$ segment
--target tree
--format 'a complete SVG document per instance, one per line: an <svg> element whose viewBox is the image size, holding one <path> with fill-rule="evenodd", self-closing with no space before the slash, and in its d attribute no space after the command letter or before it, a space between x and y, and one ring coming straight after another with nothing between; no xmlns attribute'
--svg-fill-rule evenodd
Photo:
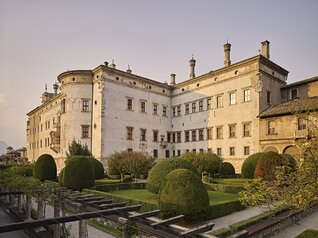
<svg viewBox="0 0 318 238"><path fill-rule="evenodd" d="M85 144L86 145L82 145L80 141L76 142L74 138L71 143L69 145L68 152L66 152L67 157L68 159L74 156L90 156L92 155L88 148L89 147Z"/></svg>
<svg viewBox="0 0 318 238"><path fill-rule="evenodd" d="M41 180L42 181L47 180L51 180L56 179L57 173L57 169L56 164L54 159L51 155L47 154L42 154L37 160L35 163L33 171L33 176Z"/></svg>
<svg viewBox="0 0 318 238"><path fill-rule="evenodd" d="M133 176L134 178L140 177L141 174L146 175L148 175L149 170L151 169L153 165L154 159L148 156L144 153L140 152L129 152L127 157L126 158L126 166L127 172Z"/></svg>

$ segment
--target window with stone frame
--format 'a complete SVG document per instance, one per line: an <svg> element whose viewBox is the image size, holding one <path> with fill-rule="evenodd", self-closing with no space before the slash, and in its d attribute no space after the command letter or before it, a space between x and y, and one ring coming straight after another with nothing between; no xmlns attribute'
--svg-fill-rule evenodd
<svg viewBox="0 0 318 238"><path fill-rule="evenodd" d="M173 107L172 110L172 116L175 117L176 115L176 107Z"/></svg>
<svg viewBox="0 0 318 238"><path fill-rule="evenodd" d="M244 155L250 155L250 147L248 146L244 146Z"/></svg>
<svg viewBox="0 0 318 238"><path fill-rule="evenodd" d="M133 140L133 127L126 127L127 133L127 140Z"/></svg>
<svg viewBox="0 0 318 238"><path fill-rule="evenodd" d="M185 114L189 114L189 104L185 104Z"/></svg>
<svg viewBox="0 0 318 238"><path fill-rule="evenodd" d="M82 111L85 112L89 112L89 100L87 99L82 99Z"/></svg>
<svg viewBox="0 0 318 238"><path fill-rule="evenodd" d="M243 92L244 96L243 94L244 99L244 103L245 102L251 101L251 90L249 89L244 89Z"/></svg>
<svg viewBox="0 0 318 238"><path fill-rule="evenodd" d="M273 121L268 121L267 124L267 132L269 135L273 135L276 134L275 127L275 122Z"/></svg>
<svg viewBox="0 0 318 238"><path fill-rule="evenodd" d="M272 103L272 96L271 91L267 91L266 94L266 100L267 104L271 105Z"/></svg>
<svg viewBox="0 0 318 238"><path fill-rule="evenodd" d="M293 88L295 89L291 89L290 94L290 99L293 100L298 98L298 88Z"/></svg>
<svg viewBox="0 0 318 238"><path fill-rule="evenodd" d="M223 127L222 126L218 126L217 128L216 126L216 139L223 139Z"/></svg>
<svg viewBox="0 0 318 238"><path fill-rule="evenodd" d="M192 113L195 113L196 111L196 102L193 102L192 105Z"/></svg>
<svg viewBox="0 0 318 238"><path fill-rule="evenodd" d="M216 96L216 107L219 108L223 107L222 96L220 95L218 96Z"/></svg>
<svg viewBox="0 0 318 238"><path fill-rule="evenodd" d="M207 110L211 109L211 98L207 98Z"/></svg>
<svg viewBox="0 0 318 238"><path fill-rule="evenodd" d="M230 125L229 126L229 138L236 138L236 124L232 124Z"/></svg>
<svg viewBox="0 0 318 238"><path fill-rule="evenodd" d="M212 140L213 138L213 128L211 127L212 128L207 128L207 140Z"/></svg>
<svg viewBox="0 0 318 238"><path fill-rule="evenodd" d="M157 130L153 130L153 140L154 142L158 142L158 137L159 131Z"/></svg>
<svg viewBox="0 0 318 238"><path fill-rule="evenodd" d="M251 124L249 123L243 123L243 137L250 137L251 135Z"/></svg>
<svg viewBox="0 0 318 238"><path fill-rule="evenodd" d="M192 135L192 141L196 141L196 130L193 130L191 131Z"/></svg>
<svg viewBox="0 0 318 238"><path fill-rule="evenodd" d="M140 112L146 112L146 102L144 101L140 101Z"/></svg>
<svg viewBox="0 0 318 238"><path fill-rule="evenodd" d="M167 106L163 106L163 116L167 116Z"/></svg>
<svg viewBox="0 0 318 238"><path fill-rule="evenodd" d="M230 92L229 95L229 105L235 105L236 103L236 93L234 92Z"/></svg>
<svg viewBox="0 0 318 238"><path fill-rule="evenodd" d="M199 111L202 112L203 110L203 100L199 101Z"/></svg>
<svg viewBox="0 0 318 238"><path fill-rule="evenodd" d="M234 156L235 154L235 147L230 147L230 156Z"/></svg>
<svg viewBox="0 0 318 238"><path fill-rule="evenodd" d="M181 105L177 106L177 116L181 116L181 106L179 106Z"/></svg>
<svg viewBox="0 0 318 238"><path fill-rule="evenodd" d="M133 100L129 98L127 100L127 110L132 110L133 108Z"/></svg>
<svg viewBox="0 0 318 238"><path fill-rule="evenodd" d="M302 117L299 117L297 120L297 126L298 130L303 130L307 129L307 125L306 118Z"/></svg>
<svg viewBox="0 0 318 238"><path fill-rule="evenodd" d="M218 156L222 156L222 148L217 148L217 154Z"/></svg>
<svg viewBox="0 0 318 238"><path fill-rule="evenodd" d="M176 132L177 136L177 143L181 143L181 132Z"/></svg>
<svg viewBox="0 0 318 238"><path fill-rule="evenodd" d="M153 104L153 113L154 115L158 115L158 104Z"/></svg>
<svg viewBox="0 0 318 238"><path fill-rule="evenodd" d="M204 130L202 129L197 130L199 131L199 141L203 141L204 139Z"/></svg>
<svg viewBox="0 0 318 238"><path fill-rule="evenodd" d="M146 129L140 129L140 141L146 141Z"/></svg>
<svg viewBox="0 0 318 238"><path fill-rule="evenodd" d="M190 140L190 132L188 131L183 132L185 133L185 142L189 142Z"/></svg>
<svg viewBox="0 0 318 238"><path fill-rule="evenodd" d="M82 138L89 138L89 130L90 126L88 125L82 125Z"/></svg>

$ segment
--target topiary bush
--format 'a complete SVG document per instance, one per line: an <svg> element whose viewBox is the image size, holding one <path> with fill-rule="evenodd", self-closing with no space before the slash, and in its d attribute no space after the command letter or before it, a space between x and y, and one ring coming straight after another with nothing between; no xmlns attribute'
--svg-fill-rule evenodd
<svg viewBox="0 0 318 238"><path fill-rule="evenodd" d="M42 154L37 160L34 165L33 173L33 177L37 178L42 181L47 180L52 180L56 179L57 173L57 169L56 164L54 159L51 155L47 154Z"/></svg>
<svg viewBox="0 0 318 238"><path fill-rule="evenodd" d="M222 159L217 155L213 153L207 152L198 153L188 152L183 155L182 158L185 159L189 161L196 167L200 174L204 173L204 172L208 173L212 176L218 173L218 169L221 163L222 163Z"/></svg>
<svg viewBox="0 0 318 238"><path fill-rule="evenodd" d="M182 169L180 168L188 169L195 173L195 174L199 176L199 173L193 164L185 159L175 157L173 158L163 159L163 160L159 162L149 171L147 183L146 187L148 191L155 193L159 193L160 188L166 176L172 171L176 169Z"/></svg>
<svg viewBox="0 0 318 238"><path fill-rule="evenodd" d="M63 183L66 187L74 189L81 190L84 188L88 188L93 186L94 185L95 177L95 173L94 168L91 162L90 163L91 158L90 157L80 156L75 156L70 158L69 158L67 163L66 164L64 174Z"/></svg>
<svg viewBox="0 0 318 238"><path fill-rule="evenodd" d="M95 179L95 180L104 178L104 168L102 163L98 160L92 157L91 157L90 161L93 167L94 167Z"/></svg>
<svg viewBox="0 0 318 238"><path fill-rule="evenodd" d="M261 178L264 180L270 180L274 178L275 174L275 168L278 166L282 166L286 165L286 161L284 160L282 156L275 152L270 151L262 154L262 155L259 159L256 164L254 175L255 178Z"/></svg>
<svg viewBox="0 0 318 238"><path fill-rule="evenodd" d="M62 186L64 186L64 178L65 166L60 172L58 179L59 184Z"/></svg>
<svg viewBox="0 0 318 238"><path fill-rule="evenodd" d="M187 220L203 219L207 218L209 206L209 200L207 191L204 186L199 176L187 169L175 169L167 175L165 179L161 190L160 191L158 203L160 211L161 211L164 218L178 215L183 214Z"/></svg>
<svg viewBox="0 0 318 238"><path fill-rule="evenodd" d="M235 169L233 165L229 162L224 162L220 165L219 169L219 173L220 177L230 177L235 175Z"/></svg>
<svg viewBox="0 0 318 238"><path fill-rule="evenodd" d="M291 167L289 168L293 171L295 171L297 167L297 163L295 159L289 154L285 153L281 154L281 155L284 159L286 163L286 166Z"/></svg>
<svg viewBox="0 0 318 238"><path fill-rule="evenodd" d="M254 178L255 167L257 162L263 153L256 153L251 155L243 162L241 170L241 176L244 178Z"/></svg>

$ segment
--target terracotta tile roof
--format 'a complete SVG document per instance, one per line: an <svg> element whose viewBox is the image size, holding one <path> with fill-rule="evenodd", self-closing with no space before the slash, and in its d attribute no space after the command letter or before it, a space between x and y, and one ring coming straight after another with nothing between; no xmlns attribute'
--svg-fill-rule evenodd
<svg viewBox="0 0 318 238"><path fill-rule="evenodd" d="M281 87L282 89L296 86L306 84L313 82L318 81L318 76L317 76L310 78L296 82L292 83L286 85Z"/></svg>
<svg viewBox="0 0 318 238"><path fill-rule="evenodd" d="M290 115L296 113L304 112L309 111L318 111L318 97L310 97L312 98L301 99L297 99L280 104L273 106L270 107L265 110L258 115L259 118L264 118L277 116Z"/></svg>

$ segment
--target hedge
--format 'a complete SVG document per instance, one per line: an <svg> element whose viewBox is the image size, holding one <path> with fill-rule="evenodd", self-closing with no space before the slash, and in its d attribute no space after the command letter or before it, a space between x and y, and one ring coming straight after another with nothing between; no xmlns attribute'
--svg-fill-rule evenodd
<svg viewBox="0 0 318 238"><path fill-rule="evenodd" d="M8 167L7 171L8 171L13 174L17 175L26 176L33 176L33 172L34 166L29 164L27 165L17 165Z"/></svg>
<svg viewBox="0 0 318 238"><path fill-rule="evenodd" d="M292 169L292 171L295 171L297 167L297 163L295 159L289 154L285 153L281 154L281 155L284 159L286 163L286 165Z"/></svg>
<svg viewBox="0 0 318 238"><path fill-rule="evenodd" d="M122 190L137 189L145 189L146 187L146 183L113 183L115 184L111 184L97 185L95 186L96 190L105 192L109 192Z"/></svg>
<svg viewBox="0 0 318 238"><path fill-rule="evenodd" d="M209 206L209 219L214 219L220 217L225 216L238 211L244 210L246 208L239 202L241 201L231 201L231 202L220 204L213 205Z"/></svg>
<svg viewBox="0 0 318 238"><path fill-rule="evenodd" d="M47 154L42 154L36 161L34 165L33 173L33 177L37 178L42 181L47 180L51 180L56 179L57 173L57 169L56 164L54 159L51 155Z"/></svg>
<svg viewBox="0 0 318 238"><path fill-rule="evenodd" d="M176 169L182 169L182 168L191 170L193 172L197 175L199 176L199 173L195 167L192 163L184 159L175 157L176 158L172 158L164 159L157 163L149 172L147 183L146 187L148 191L155 193L159 193L159 191L163 183L166 176L172 171Z"/></svg>
<svg viewBox="0 0 318 238"><path fill-rule="evenodd" d="M286 165L286 162L284 158L277 153L272 151L267 152L263 153L259 160L257 162L255 168L254 176L255 178L259 177L265 180L270 180L274 178L275 172L275 168L278 166L282 166Z"/></svg>
<svg viewBox="0 0 318 238"><path fill-rule="evenodd" d="M220 177L226 178L224 177L230 177L234 175L235 175L235 169L233 165L229 162L223 162L222 164L221 162L219 169L219 173Z"/></svg>
<svg viewBox="0 0 318 238"><path fill-rule="evenodd" d="M64 186L64 178L65 166L60 172L58 179L59 184L62 186Z"/></svg>
<svg viewBox="0 0 318 238"><path fill-rule="evenodd" d="M263 153L256 153L251 155L243 162L241 170L241 174L243 178L254 178L255 167L258 160L259 160Z"/></svg>
<svg viewBox="0 0 318 238"><path fill-rule="evenodd" d="M239 185L224 184L206 183L204 184L207 190L214 191L222 192L227 193L236 194L241 191L244 190L244 187Z"/></svg>
<svg viewBox="0 0 318 238"><path fill-rule="evenodd" d="M102 163L98 160L92 157L91 157L90 161L92 165L94 167L95 177L95 181L96 179L100 179L104 178L104 168Z"/></svg>

